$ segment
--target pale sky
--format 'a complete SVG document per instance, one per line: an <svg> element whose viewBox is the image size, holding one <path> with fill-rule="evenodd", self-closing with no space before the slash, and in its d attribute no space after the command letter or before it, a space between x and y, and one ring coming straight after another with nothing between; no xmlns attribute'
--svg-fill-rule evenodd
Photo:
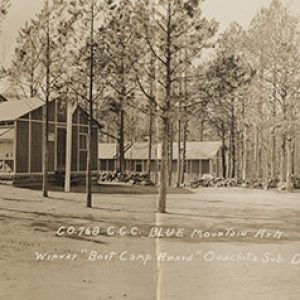
<svg viewBox="0 0 300 300"><path fill-rule="evenodd" d="M264 6L268 6L272 0L206 0L202 5L204 17L205 16L209 18L214 17L220 24L220 31L223 31L232 21L236 21L245 28L247 28L251 20L255 15L258 9ZM0 36L0 64L8 63L12 55L15 44L15 39L17 35L18 29L24 25L25 21L33 17L41 8L45 0L11 0L12 4L11 8L3 24L2 33ZM294 12L300 15L300 0L283 0L284 3L294 10Z"/></svg>

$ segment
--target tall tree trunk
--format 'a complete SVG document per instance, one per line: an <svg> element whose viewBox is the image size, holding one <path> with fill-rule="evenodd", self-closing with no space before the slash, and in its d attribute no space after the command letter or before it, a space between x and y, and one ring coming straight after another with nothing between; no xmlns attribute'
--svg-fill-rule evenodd
<svg viewBox="0 0 300 300"><path fill-rule="evenodd" d="M228 161L228 178L234 178L236 175L236 122L235 113L234 102L234 98L232 98L231 101L230 122L229 120L229 142Z"/></svg>
<svg viewBox="0 0 300 300"><path fill-rule="evenodd" d="M125 125L125 112L122 107L119 113L119 133L118 146L118 150L117 169L117 173L124 174L125 172L125 129L124 131Z"/></svg>
<svg viewBox="0 0 300 300"><path fill-rule="evenodd" d="M297 143L295 131L293 131L291 145L291 172L294 177L296 173L296 166L295 168L296 162L296 141Z"/></svg>
<svg viewBox="0 0 300 300"><path fill-rule="evenodd" d="M188 122L186 119L183 125L183 135L182 139L183 147L182 151L181 166L181 176L180 183L183 184L185 183L185 174L187 170L186 169L186 161L187 143L187 138L188 126Z"/></svg>
<svg viewBox="0 0 300 300"><path fill-rule="evenodd" d="M204 141L205 122L206 105L204 101L202 101L200 105L201 110L199 124L200 125L199 128L199 141Z"/></svg>
<svg viewBox="0 0 300 300"><path fill-rule="evenodd" d="M178 127L178 134L177 139L178 143L177 148L178 155L177 162L177 178L176 187L180 187L181 186L182 168L182 138L183 140L182 134L183 136L182 128L184 124L182 120L182 102L184 95L183 90L184 92L184 83L181 79L178 83L178 92L179 96L178 107L178 123L177 121ZM182 51L178 51L178 63L181 61L182 57ZM183 72L179 74L184 78L184 72Z"/></svg>
<svg viewBox="0 0 300 300"><path fill-rule="evenodd" d="M262 144L261 137L261 127L257 125L256 128L256 140L255 147L256 147L255 151L256 155L255 162L255 175L256 179L261 179L262 177L262 149L261 142Z"/></svg>
<svg viewBox="0 0 300 300"><path fill-rule="evenodd" d="M253 164L254 172L254 176L257 180L258 177L257 177L259 166L258 162L259 142L259 127L257 123L255 126L255 130L254 147L254 166Z"/></svg>
<svg viewBox="0 0 300 300"><path fill-rule="evenodd" d="M244 183L247 179L247 173L248 167L247 163L248 155L248 136L247 127L244 123L243 134L243 145L242 150L243 148L242 155L242 179Z"/></svg>
<svg viewBox="0 0 300 300"><path fill-rule="evenodd" d="M42 189L43 197L48 197L48 163L49 151L48 146L49 124L49 111L50 89L50 63L51 65L50 58L50 20L49 1L47 1L47 21L46 44L46 90L45 103L43 117L44 126L43 143L43 184Z"/></svg>
<svg viewBox="0 0 300 300"><path fill-rule="evenodd" d="M156 121L157 119L155 114L157 109L156 104L157 106L156 99L156 84L155 80L156 76L156 58L153 52L151 50L150 57L150 75L151 73L150 80L150 110L149 129L149 133L148 156L148 175L151 179L151 154L154 143L155 150L154 175L154 181L156 185L157 183L157 155L157 144L158 144L156 131L157 127ZM153 3L149 2L150 12L150 28L155 22L155 0ZM155 36L155 35L151 37L155 40ZM151 32L146 33L150 36Z"/></svg>
<svg viewBox="0 0 300 300"><path fill-rule="evenodd" d="M159 213L166 213L166 202L168 186L169 179L168 172L169 153L168 148L169 144L170 116L169 117L170 109L170 104L172 92L172 69L171 71L172 63L172 33L171 22L172 16L171 3L169 2L167 6L167 14L166 47L166 60L164 65L165 69L165 80L164 95L161 100L162 100L161 111L161 139L161 165L160 176L159 199Z"/></svg>
<svg viewBox="0 0 300 300"><path fill-rule="evenodd" d="M293 190L292 175L292 138L290 134L288 134L286 141L286 149L287 155L286 160L287 158L286 171L286 187L287 191L291 192Z"/></svg>
<svg viewBox="0 0 300 300"><path fill-rule="evenodd" d="M256 155L255 151L256 145L255 147L256 135L255 128L252 126L251 134L250 139L251 141L249 149L250 151L250 156L249 160L252 162L255 162ZM256 165L255 163L251 163L250 165L249 163L249 171L250 175L249 178L251 179L255 178L256 172Z"/></svg>
<svg viewBox="0 0 300 300"><path fill-rule="evenodd" d="M255 175L256 179L262 179L263 174L262 157L262 130L263 110L263 100L262 96L258 98L258 102L256 106L257 113L258 119L258 124L256 124L256 156L255 160L256 164L255 169L256 169L256 173ZM261 73L260 79L263 83L264 77L264 72L265 74L264 68L263 59L261 56L260 61L260 68L261 66L260 75Z"/></svg>
<svg viewBox="0 0 300 300"><path fill-rule="evenodd" d="M188 79L189 73L188 54L188 50L186 47L184 50L184 73L183 78L184 76L183 85L183 96L184 101L183 114L184 123L183 121L183 135L182 139L183 143L182 157L181 162L181 184L183 185L185 182L185 173L187 173L186 166L186 159L187 147L188 129L189 123L187 113L187 109L186 105L188 104Z"/></svg>
<svg viewBox="0 0 300 300"><path fill-rule="evenodd" d="M200 124L199 137L199 141L204 141L204 123L206 123L202 120L200 120Z"/></svg>
<svg viewBox="0 0 300 300"><path fill-rule="evenodd" d="M67 126L66 143L66 147L65 174L64 191L66 192L70 192L71 190L71 181L72 161L72 116L73 118L72 109L72 104L70 100L69 100L67 104Z"/></svg>
<svg viewBox="0 0 300 300"><path fill-rule="evenodd" d="M151 169L152 151L153 133L153 115L151 107L150 109L149 117L149 121L148 136L149 134L148 143L148 151L147 168L147 175L150 180L151 176Z"/></svg>
<svg viewBox="0 0 300 300"><path fill-rule="evenodd" d="M200 127L199 130L199 141L204 141L204 135L205 127L204 129L205 123L205 106L203 102L199 105L201 105L201 116L199 122Z"/></svg>
<svg viewBox="0 0 300 300"><path fill-rule="evenodd" d="M286 153L287 139L287 134L285 126L286 126L286 114L287 112L285 100L286 100L285 97L286 96L282 97L282 103L281 108L282 106L282 113L283 117L282 124L281 143L280 148L280 183L282 187L286 182L286 175L287 169L286 171L287 164L286 166L287 161L286 157L287 151Z"/></svg>
<svg viewBox="0 0 300 300"><path fill-rule="evenodd" d="M125 101L127 92L126 83L126 75L124 57L126 53L126 48L125 41L124 30L121 30L120 34L121 36L119 48L120 46L122 55L121 57L121 64L119 72L120 80L120 86L119 88L121 92L119 94L120 101L119 122L119 151L118 156L119 160L117 170L117 172L121 174L125 174L125 119Z"/></svg>
<svg viewBox="0 0 300 300"><path fill-rule="evenodd" d="M280 154L280 182L281 186L285 184L286 180L286 135L283 133L281 137Z"/></svg>
<svg viewBox="0 0 300 300"><path fill-rule="evenodd" d="M231 130L229 130L228 139L228 143L227 160L227 176L226 176L227 178L232 179L232 143Z"/></svg>
<svg viewBox="0 0 300 300"><path fill-rule="evenodd" d="M155 185L158 185L159 183L160 170L159 169L160 164L159 155L159 150L160 132L160 119L159 117L155 117L154 130L155 130L154 137L154 160L155 158L154 167L154 181Z"/></svg>
<svg viewBox="0 0 300 300"><path fill-rule="evenodd" d="M236 135L236 131L235 122L233 123L232 140L232 178L236 178L237 174L237 152Z"/></svg>
<svg viewBox="0 0 300 300"><path fill-rule="evenodd" d="M34 81L34 68L33 65L30 73L30 96L31 98L35 96L35 92Z"/></svg>
<svg viewBox="0 0 300 300"><path fill-rule="evenodd" d="M169 126L169 186L172 186L173 176L173 127L171 123Z"/></svg>
<svg viewBox="0 0 300 300"><path fill-rule="evenodd" d="M222 155L222 172L223 178L226 178L227 176L227 171L226 154L226 147L225 138L225 134L226 133L222 134L222 147L221 151Z"/></svg>
<svg viewBox="0 0 300 300"><path fill-rule="evenodd" d="M272 180L275 179L276 175L276 113L276 103L274 102L272 104L272 118L273 122L271 132L271 178ZM272 100L274 101L276 100Z"/></svg>
<svg viewBox="0 0 300 300"><path fill-rule="evenodd" d="M181 161L181 153L182 155L181 146L181 130L182 124L180 119L178 122L178 149L177 168L177 182L176 186L179 187L180 187L181 175L181 166L182 168Z"/></svg>
<svg viewBox="0 0 300 300"><path fill-rule="evenodd" d="M49 121L48 123L49 118L48 107L49 99L50 98L46 97L46 103L44 107L44 114L43 112L44 118L44 125L43 144L43 184L42 189L43 193L43 197L48 197L48 159L49 155L48 148L48 141L49 125Z"/></svg>
<svg viewBox="0 0 300 300"><path fill-rule="evenodd" d="M272 117L271 142L271 178L273 181L276 177L276 139L277 111L277 80L278 82L277 75L277 69L278 59L277 54L278 54L276 49L274 49L275 51L274 64L272 77L272 96L271 113ZM277 40L278 29L277 28L277 21L278 20L274 19L274 23L272 24L274 27L275 41Z"/></svg>
<svg viewBox="0 0 300 300"><path fill-rule="evenodd" d="M243 175L243 159L244 147L243 142L244 138L243 131L242 129L241 132L237 133L237 137L236 141L237 145L237 165L236 169L237 175L236 177L241 180Z"/></svg>
<svg viewBox="0 0 300 300"><path fill-rule="evenodd" d="M265 167L264 174L265 178L264 179L265 190L268 190L269 186L269 171L268 164L269 166L268 161L268 149L265 145L264 149L265 155L265 164L264 169Z"/></svg>
<svg viewBox="0 0 300 300"><path fill-rule="evenodd" d="M271 178L272 180L276 178L276 139L277 111L277 59L277 53L275 53L274 63L274 67L272 77L273 75L272 90L272 99L271 110L272 120L271 139ZM275 27L274 29L275 37L277 37L277 22L275 19Z"/></svg>
<svg viewBox="0 0 300 300"><path fill-rule="evenodd" d="M156 60L154 55L151 51L150 58L150 70L151 74L150 81L150 106L149 125L149 131L148 152L148 169L147 171L149 179L151 178L151 158L153 139L153 128L155 121L155 112L156 108L154 104L151 101L155 101L155 95L156 87L155 83L156 73ZM155 3L154 3L152 8L150 20L151 24L154 20L152 19L155 18Z"/></svg>
<svg viewBox="0 0 300 300"><path fill-rule="evenodd" d="M235 174L235 130L234 110L233 105L231 109L231 114L229 123L229 127L228 144L229 145L228 152L228 173L227 177L231 179L234 178Z"/></svg>
<svg viewBox="0 0 300 300"><path fill-rule="evenodd" d="M93 91L94 69L94 0L92 0L91 5L91 21L90 26L91 24L90 33L90 50L89 75L89 85L88 108L89 113L88 120L88 131L87 160L86 183L86 199L88 208L92 208L92 191L91 187L92 183L91 184L92 178L92 138L93 116Z"/></svg>
<svg viewBox="0 0 300 300"><path fill-rule="evenodd" d="M159 212L161 213L165 213L166 211L166 200L168 188L168 164L169 156L168 158L169 148L169 141L168 137L169 133L169 129L168 118L166 118L162 117L160 121L160 132L161 138L160 136L161 144L161 156L160 175L159 196Z"/></svg>
<svg viewBox="0 0 300 300"><path fill-rule="evenodd" d="M239 163L238 172L239 170L238 179L245 181L247 178L247 157L248 149L247 145L248 141L248 136L246 120L246 112L244 100L242 97L240 100L242 104L242 119L240 123L241 125L240 135L239 140L240 140L239 153L239 157L238 159Z"/></svg>

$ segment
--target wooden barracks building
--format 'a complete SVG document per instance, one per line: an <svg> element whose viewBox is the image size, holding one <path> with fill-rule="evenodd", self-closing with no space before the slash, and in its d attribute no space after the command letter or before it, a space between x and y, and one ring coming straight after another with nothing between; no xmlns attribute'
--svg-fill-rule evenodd
<svg viewBox="0 0 300 300"><path fill-rule="evenodd" d="M19 178L38 178L42 175L43 143L43 114L44 102L36 98L28 98L30 99L2 101L0 104L0 179L10 179L15 180ZM65 171L66 153L67 108L67 105L60 101L56 100L49 103L49 134L48 138L49 148L49 172L50 176ZM78 105L72 107L72 152L71 169L73 174L84 174L86 170L87 150L88 116L87 112ZM92 144L92 169L97 172L98 156L98 134L99 124L94 120Z"/></svg>
<svg viewBox="0 0 300 300"><path fill-rule="evenodd" d="M217 141L205 141L201 142L187 142L186 157L184 177L186 183L193 179L199 179L205 174L209 174L215 177L222 177L222 173L221 142ZM148 155L148 143L134 143L131 147L127 147L125 154L126 172L127 174L134 173L147 173ZM100 143L98 149L99 168L101 172L115 172L116 168L117 152L117 144L108 144ZM153 145L151 157L151 177L154 182L155 173L159 173L159 168L161 157L160 150L160 146ZM173 162L174 179L176 178L178 153L178 143L173 143Z"/></svg>

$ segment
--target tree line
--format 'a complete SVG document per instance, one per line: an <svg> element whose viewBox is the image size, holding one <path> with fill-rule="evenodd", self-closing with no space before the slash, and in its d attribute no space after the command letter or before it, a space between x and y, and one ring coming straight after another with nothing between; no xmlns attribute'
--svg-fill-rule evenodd
<svg viewBox="0 0 300 300"><path fill-rule="evenodd" d="M277 0L273 0L269 7L262 8L253 19L248 29L244 30L238 23L232 23L222 34L218 35L218 21L203 17L200 0L105 0L101 1L91 0L47 0L40 12L19 30L14 58L8 71L11 88L18 96L39 97L45 101L44 120L44 173L43 196L48 196L47 171L48 102L59 97L67 102L80 103L90 112L87 154L87 206L92 208L91 179L91 160L92 116L103 124L103 132L106 140L116 140L118 147L117 172L125 173L125 162L124 155L128 144L143 140L147 136L149 147L148 170L150 176L151 147L158 142L161 146L161 157L159 191L159 212L165 212L167 192L174 173L172 162L172 143L178 141L177 186L183 183L187 141L217 139L222 141L222 169L224 178L237 178L245 181L254 179L261 180L267 188L270 182L278 177L282 186L292 190L296 169L297 135L299 131L299 53L298 18L294 15Z"/></svg>

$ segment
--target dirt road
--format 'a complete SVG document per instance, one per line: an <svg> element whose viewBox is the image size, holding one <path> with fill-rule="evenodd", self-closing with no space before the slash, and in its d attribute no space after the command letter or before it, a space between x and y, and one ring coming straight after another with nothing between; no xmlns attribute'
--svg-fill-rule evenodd
<svg viewBox="0 0 300 300"><path fill-rule="evenodd" d="M52 192L49 199L42 199L40 192L0 185L0 295L7 300L48 300L53 299L92 300L109 299L152 300L156 299L169 300L241 300L286 300L300 299L300 193L291 194L237 189L201 189L192 194L171 195L167 203L168 213L164 215L155 215L156 195L111 195L95 194L93 210L85 208L84 195Z"/></svg>

